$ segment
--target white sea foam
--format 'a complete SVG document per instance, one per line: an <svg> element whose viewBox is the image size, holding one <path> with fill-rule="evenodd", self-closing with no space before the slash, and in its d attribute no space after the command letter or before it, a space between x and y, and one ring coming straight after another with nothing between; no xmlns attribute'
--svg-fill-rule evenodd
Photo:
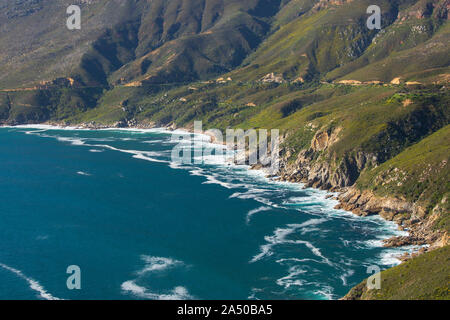
<svg viewBox="0 0 450 320"><path fill-rule="evenodd" d="M203 183L204 184L216 184L228 189L233 189L237 187L236 184L232 183L225 182L220 180L217 175L204 174L203 177L204 177L208 180ZM197 172L198 174L198 171Z"/></svg>
<svg viewBox="0 0 450 320"><path fill-rule="evenodd" d="M156 300L189 300L193 298L185 287L178 286L166 293L157 293L153 292L146 288L138 285L135 281L127 281L121 284L121 288L124 293L129 293L135 296L143 299Z"/></svg>
<svg viewBox="0 0 450 320"><path fill-rule="evenodd" d="M297 279L298 276L307 273L307 269L303 268L299 266L293 266L289 268L289 273L288 275L277 280L276 283L280 286L284 287L286 289L290 288L292 286L303 286L306 282L305 280Z"/></svg>
<svg viewBox="0 0 450 320"><path fill-rule="evenodd" d="M354 274L354 270L349 270L344 273L344 274L340 276L340 278L342 281L344 286L347 286L347 279L353 275Z"/></svg>
<svg viewBox="0 0 450 320"><path fill-rule="evenodd" d="M329 286L323 286L321 289L317 290L314 292L315 294L320 296L328 300L333 300L334 296L333 292L333 288Z"/></svg>
<svg viewBox="0 0 450 320"><path fill-rule="evenodd" d="M338 238L341 240L345 247L349 247L351 244L352 243L348 240L342 238Z"/></svg>
<svg viewBox="0 0 450 320"><path fill-rule="evenodd" d="M75 127L66 127L50 125L38 124L25 124L27 125L8 126L3 126L9 128L29 129L33 129L50 130L68 130L72 131L78 129Z"/></svg>
<svg viewBox="0 0 450 320"><path fill-rule="evenodd" d="M78 171L77 174L83 176L91 176L91 174L81 171Z"/></svg>
<svg viewBox="0 0 450 320"><path fill-rule="evenodd" d="M52 295L44 289L44 287L37 281L31 278L26 276L23 272L19 270L9 266L2 263L0 263L0 267L13 273L20 278L26 281L31 289L37 292L42 299L49 300L62 300Z"/></svg>
<svg viewBox="0 0 450 320"><path fill-rule="evenodd" d="M160 144L165 142L168 140L148 140L146 141L142 141L142 143L147 144Z"/></svg>
<svg viewBox="0 0 450 320"><path fill-rule="evenodd" d="M307 207L308 206L319 206L321 207L327 204L327 203L326 199L321 196L321 194L314 194L310 192L307 196L299 197L292 197L282 203L289 206Z"/></svg>
<svg viewBox="0 0 450 320"><path fill-rule="evenodd" d="M373 261L375 263L381 263L381 265L388 267L399 265L402 261L399 259L403 254L417 251L424 247L428 247L428 245L424 245L422 246L407 246L396 248L389 248L380 253L378 259Z"/></svg>
<svg viewBox="0 0 450 320"><path fill-rule="evenodd" d="M300 263L307 262L311 262L322 263L319 261L314 259L306 258L302 259L296 258L284 258L276 261L277 263L282 264L286 263L287 262L302 262Z"/></svg>
<svg viewBox="0 0 450 320"><path fill-rule="evenodd" d="M323 262L327 264L332 265L331 261L327 258L322 255L321 251L310 242L302 240L293 240L287 239L288 236L296 232L301 229L312 225L316 225L327 221L327 219L324 218L320 219L311 219L301 224L290 224L285 228L279 228L275 230L273 235L264 237L267 243L260 247L260 253L256 255L251 259L250 263L257 262L265 257L273 255L272 247L285 244L302 244L306 246L316 256L321 258Z"/></svg>
<svg viewBox="0 0 450 320"><path fill-rule="evenodd" d="M260 300L257 297L258 292L259 293L264 291L263 290L258 288L251 288L250 294L247 299L250 300Z"/></svg>
<svg viewBox="0 0 450 320"><path fill-rule="evenodd" d="M263 206L258 208L257 208L250 211L247 214L246 220L247 224L249 224L251 220L252 216L260 212L269 211L273 209L271 207Z"/></svg>
<svg viewBox="0 0 450 320"><path fill-rule="evenodd" d="M384 243L383 240L379 239L373 239L369 240L363 241L363 245L364 243L366 247L371 248L378 248L383 247Z"/></svg>
<svg viewBox="0 0 450 320"><path fill-rule="evenodd" d="M124 153L131 154L133 155L133 158L144 160L152 162L165 163L170 163L169 161L165 160L158 159L157 157L161 157L165 155L164 154L160 152L133 150L122 149L116 148L105 144L103 145L88 145L91 147L103 148Z"/></svg>
<svg viewBox="0 0 450 320"><path fill-rule="evenodd" d="M90 152L102 152L105 150L97 150L100 149L108 149L114 151L130 154L132 154L132 157L138 159L152 162L163 163L171 163L167 160L162 160L158 158L166 157L164 152L159 152L136 150L132 150L122 149L111 146L107 144L93 144L85 143L89 140L100 141L106 141L106 139L98 139L100 140L89 138L78 138L47 135L40 134L41 137L58 139L58 141L71 143L73 145L90 147Z"/></svg>
<svg viewBox="0 0 450 320"><path fill-rule="evenodd" d="M380 263L385 266L394 266L400 264L401 262L399 258L403 252L400 250L391 250L383 252L380 256Z"/></svg>
<svg viewBox="0 0 450 320"><path fill-rule="evenodd" d="M46 124L26 124L28 125L6 126L1 126L7 128L30 129L52 130L63 131L99 131L124 132L142 134L142 133L169 134L190 134L186 131L182 130L173 130L173 131L163 128L140 129L136 128L103 128L95 129L70 126L44 125Z"/></svg>
<svg viewBox="0 0 450 320"><path fill-rule="evenodd" d="M169 258L161 257L156 257L144 255L142 255L141 258L145 263L146 264L144 268L138 272L139 275L143 275L147 273L154 272L159 272L164 271L171 268L184 265L183 264L183 262Z"/></svg>
<svg viewBox="0 0 450 320"><path fill-rule="evenodd" d="M96 137L98 138L84 138L85 141L103 142L111 142L120 141L120 139L114 138L100 138Z"/></svg>
<svg viewBox="0 0 450 320"><path fill-rule="evenodd" d="M265 205L266 206L275 207L273 208L279 207L267 198L271 197L270 196L270 191L268 190L264 190L252 189L248 186L247 185L243 185L244 187L248 187L249 189L248 191L244 192L237 192L232 195L229 197L230 199L235 198L246 200L251 199L261 203Z"/></svg>
<svg viewBox="0 0 450 320"><path fill-rule="evenodd" d="M329 232L330 231L322 228L312 227L305 227L300 231L301 235L304 235L308 233L315 233L321 236L322 237L324 237L325 234Z"/></svg>
<svg viewBox="0 0 450 320"><path fill-rule="evenodd" d="M81 146L85 144L84 140L82 139L76 138L60 137L56 137L58 141L64 142L68 142L72 144L73 145L77 146Z"/></svg>
<svg viewBox="0 0 450 320"><path fill-rule="evenodd" d="M171 269L186 266L183 262L175 259L164 257L158 257L146 255L142 255L141 260L146 264L142 269L136 272L138 277L135 279L126 281L122 283L121 287L123 294L131 294L139 298L154 300L182 300L193 299L186 288L182 286L178 286L165 292L154 292L147 288L137 284L140 280L153 274L168 271Z"/></svg>

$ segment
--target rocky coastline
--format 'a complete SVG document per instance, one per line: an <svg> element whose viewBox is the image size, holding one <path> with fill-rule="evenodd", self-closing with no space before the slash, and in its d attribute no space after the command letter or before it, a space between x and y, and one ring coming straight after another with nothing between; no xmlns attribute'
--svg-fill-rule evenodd
<svg viewBox="0 0 450 320"><path fill-rule="evenodd" d="M377 161L373 155L358 153L352 158L346 159L333 173L330 163L316 161L316 152L323 148L323 142L316 136L312 142L311 148L300 152L295 162L290 162L289 159L293 150L281 147L280 173L275 179L286 182L301 183L307 188L315 188L337 193L337 196L329 196L340 202L335 208L351 212L358 216L365 217L371 215L379 215L386 220L396 223L400 231L408 231L408 236L402 236L394 237L384 240L384 247L421 246L419 251L398 257L400 261L405 261L425 252L442 247L448 244L448 233L434 229L432 225L439 213L440 207L434 208L433 214L425 215L425 209L416 204L394 198L379 197L368 190L359 190L354 184L361 171L368 165ZM101 124L94 121L84 123L74 124L63 122L46 122L41 124L65 128L97 130L117 128L118 129L147 129L162 128L158 124L151 122L139 122L133 119L128 121L120 121L110 125ZM174 123L162 127L168 131L179 130L193 132L193 128L178 128ZM251 166L252 170L265 170L261 165ZM214 144L214 136L210 139Z"/></svg>

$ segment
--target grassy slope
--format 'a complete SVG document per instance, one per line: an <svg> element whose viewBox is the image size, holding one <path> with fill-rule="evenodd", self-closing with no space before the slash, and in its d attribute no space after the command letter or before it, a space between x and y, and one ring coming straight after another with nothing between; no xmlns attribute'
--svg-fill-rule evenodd
<svg viewBox="0 0 450 320"><path fill-rule="evenodd" d="M232 73L232 77L245 80L258 79L271 72L276 72L283 75L287 79L294 79L301 77L306 80L314 78L335 68L339 65L351 61L353 55L358 55L370 42L375 33L368 30L362 22L367 5L366 1L359 1L355 3L347 4L337 7L331 7L318 11L311 11L298 18L283 24L283 16L279 16L275 24L278 30L262 44L258 51L247 59L249 66L245 69ZM297 12L301 15L302 7L296 7ZM382 2L388 6L388 1Z"/></svg>
<svg viewBox="0 0 450 320"><path fill-rule="evenodd" d="M450 184L449 180L450 174L449 158L450 152L450 124L410 147L398 155L379 166L371 170L366 170L357 182L357 186L362 189L370 189L380 196L394 196L405 199L411 202L415 202L420 204L430 212L437 204L441 203L444 213L436 223L435 226L448 232L450 231L449 217L450 207L449 201L444 200L449 198L450 194Z"/></svg>
<svg viewBox="0 0 450 320"><path fill-rule="evenodd" d="M368 300L417 300L450 299L450 245L440 249L426 253L396 267L381 272L381 290L367 290L366 281L353 288L345 298L351 300L355 299Z"/></svg>
<svg viewBox="0 0 450 320"><path fill-rule="evenodd" d="M131 1L114 0L110 1L102 0L93 1L92 4L81 4L82 14L82 31L71 31L66 28L66 8L74 2L67 0L56 1L50 0L22 1L6 0L6 15L0 15L0 88L30 87L40 81L46 81L69 76L85 54L90 50L90 45L108 29L133 17L133 9L122 2L126 1L128 5ZM36 11L30 10L35 4L41 9ZM21 12L19 15L7 13Z"/></svg>
<svg viewBox="0 0 450 320"><path fill-rule="evenodd" d="M5 5L6 14L0 16L0 88L14 88L31 85L44 80L52 80L59 77L71 76L83 84L107 86L106 80L113 83L150 79L155 82L185 82L220 74L238 66L241 62L260 42L268 30L270 17L277 13L279 1L249 0L244 2L237 0L193 0L189 1L177 0L156 0L151 2L143 0L97 0L80 5L82 12L82 30L70 31L65 27L66 9L71 3L70 1L35 0L35 2L7 0ZM39 10L33 9L36 2Z"/></svg>
<svg viewBox="0 0 450 320"><path fill-rule="evenodd" d="M448 73L450 61L447 47L442 45L450 41L450 27L448 23L441 27L437 26L433 26L433 22L429 19L418 20L414 19L401 25L395 25L387 29L386 33L374 44L367 50L365 54L355 61L348 65L333 71L328 75L328 79L334 79L339 76L342 79L354 79L362 81L370 81L377 80L385 82L389 82L395 78L399 77L406 81L431 81L427 78L435 79L434 76L444 73ZM400 48L395 48L388 56L386 48L393 42L397 43L399 42L403 44ZM429 31L410 31L413 30L419 30L419 27ZM437 30L436 34L431 33L434 27ZM358 68L355 72L350 70Z"/></svg>
<svg viewBox="0 0 450 320"><path fill-rule="evenodd" d="M327 79L334 80L338 78L343 79L354 79L364 81L378 80L388 82L397 77L401 77L405 80L420 80L434 74L445 73L449 63L448 50L444 44L449 41L449 27L445 20L438 18L445 3L441 1L426 1L422 0L412 4L408 0L397 7L399 18L389 25L385 27L373 38L372 42L362 55L353 61L334 70L327 75ZM426 9L433 6L434 10Z"/></svg>

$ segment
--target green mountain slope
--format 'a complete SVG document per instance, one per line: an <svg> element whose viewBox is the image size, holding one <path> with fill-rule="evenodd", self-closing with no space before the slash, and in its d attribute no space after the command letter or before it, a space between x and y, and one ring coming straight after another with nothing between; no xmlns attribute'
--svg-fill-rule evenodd
<svg viewBox="0 0 450 320"><path fill-rule="evenodd" d="M449 300L450 266L450 247L447 246L429 253L426 253L394 268L381 272L381 290L367 290L366 280L352 289L344 299L349 300L445 300Z"/></svg>
<svg viewBox="0 0 450 320"><path fill-rule="evenodd" d="M41 81L51 81L60 77L69 77L75 67L79 65L82 58L90 49L92 43L96 40L107 30L126 21L133 20L133 14L134 8L120 0L104 1L99 0L87 1L82 6L82 32L71 31L66 28L66 8L74 2L62 0L63 1L40 0L26 1L4 0L2 4L0 19L0 88L8 88L29 87Z"/></svg>
<svg viewBox="0 0 450 320"><path fill-rule="evenodd" d="M280 178L319 188L341 191L341 207L361 215L380 214L410 231L410 237L389 241L398 244L429 244L431 249L441 246L448 239L449 149L449 84L450 78L448 0L378 0L382 12L382 30L370 30L366 27L368 0L102 0L76 1L82 8L82 30L70 31L65 27L68 0L2 0L0 6L0 124L42 123L87 124L91 127L163 126L192 128L194 120L202 120L205 128L253 128L280 129L282 137Z"/></svg>
<svg viewBox="0 0 450 320"><path fill-rule="evenodd" d="M423 80L429 76L448 72L449 61L447 44L450 36L448 26L446 22L446 1L419 1L413 5L405 7L399 7L398 17L394 21L375 36L367 49L362 55L350 63L334 70L327 75L327 79L333 80L338 79L354 79L362 81L378 81L389 82L397 77L407 81Z"/></svg>
<svg viewBox="0 0 450 320"><path fill-rule="evenodd" d="M279 1L255 0L243 1L201 0L141 1L127 0L93 0L80 3L82 15L82 30L70 31L65 26L67 16L64 10L73 2L44 0L24 1L7 0L3 9L7 13L0 16L0 42L2 49L0 86L10 87L71 76L83 85L107 85L106 78L122 67L121 71L111 78L113 82L121 82L137 78L148 79L158 82L182 82L222 73L238 66L248 53L256 47L269 28L268 19L277 12ZM17 11L23 14L11 14Z"/></svg>
<svg viewBox="0 0 450 320"><path fill-rule="evenodd" d="M450 175L450 168L448 164L448 157L450 153L450 124L408 148L395 157L377 167L363 173L358 182L358 187L362 189L372 189L378 194L382 196L393 195L404 198L411 202L415 202L419 203L430 212L441 202L442 212L450 212L450 207L449 202L444 200L449 198L450 194L450 182L448 178ZM445 229L448 233L450 229L448 215L442 215L437 222L439 227Z"/></svg>

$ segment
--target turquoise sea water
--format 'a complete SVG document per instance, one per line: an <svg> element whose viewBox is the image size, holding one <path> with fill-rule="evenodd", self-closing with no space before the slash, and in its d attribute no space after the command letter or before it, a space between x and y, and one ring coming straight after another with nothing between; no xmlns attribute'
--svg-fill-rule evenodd
<svg viewBox="0 0 450 320"><path fill-rule="evenodd" d="M325 199L326 192L303 188L299 185L269 181L258 172L242 167L221 164L213 165L177 166L170 162L170 153L173 147L168 133L161 131L89 131L23 127L19 128L0 128L0 299L289 299L335 299L341 297L353 286L368 276L367 267L374 264L386 269L397 262L393 257L402 250L382 249L380 240L398 233L395 226L376 217L360 218L344 211L334 210L335 201ZM77 264L81 269L81 290L68 290L66 268Z"/></svg>

